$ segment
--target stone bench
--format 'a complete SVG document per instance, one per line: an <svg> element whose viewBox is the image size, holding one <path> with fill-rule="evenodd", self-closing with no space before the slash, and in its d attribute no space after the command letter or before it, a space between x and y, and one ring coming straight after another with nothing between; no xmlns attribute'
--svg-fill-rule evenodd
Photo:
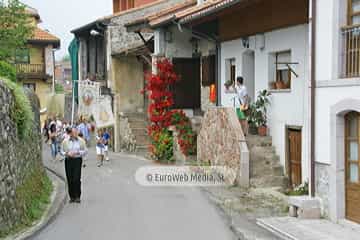
<svg viewBox="0 0 360 240"><path fill-rule="evenodd" d="M314 198L307 196L291 196L288 198L289 208L289 216L293 217L297 217L303 219L320 219L321 215L321 210L320 203L319 199Z"/></svg>

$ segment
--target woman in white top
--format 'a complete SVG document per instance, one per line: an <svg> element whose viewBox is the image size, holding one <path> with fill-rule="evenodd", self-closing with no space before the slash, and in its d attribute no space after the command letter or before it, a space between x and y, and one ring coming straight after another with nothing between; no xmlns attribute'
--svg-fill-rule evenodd
<svg viewBox="0 0 360 240"><path fill-rule="evenodd" d="M248 134L248 124L246 116L244 112L244 111L248 109L248 95L246 86L244 85L244 81L243 77L237 77L236 83L235 86L235 91L237 95L240 106L239 108L236 108L237 115L239 119L239 121L241 125L245 136Z"/></svg>

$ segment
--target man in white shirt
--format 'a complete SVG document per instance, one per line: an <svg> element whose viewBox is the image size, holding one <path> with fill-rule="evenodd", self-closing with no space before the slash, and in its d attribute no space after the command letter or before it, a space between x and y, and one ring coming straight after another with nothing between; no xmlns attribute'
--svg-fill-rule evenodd
<svg viewBox="0 0 360 240"><path fill-rule="evenodd" d="M65 169L68 186L68 189L70 197L70 202L80 203L81 191L81 175L82 163L83 157L87 154L87 150L85 141L78 137L78 132L76 128L73 128L71 133L70 138L64 140L62 144L62 153L65 157Z"/></svg>

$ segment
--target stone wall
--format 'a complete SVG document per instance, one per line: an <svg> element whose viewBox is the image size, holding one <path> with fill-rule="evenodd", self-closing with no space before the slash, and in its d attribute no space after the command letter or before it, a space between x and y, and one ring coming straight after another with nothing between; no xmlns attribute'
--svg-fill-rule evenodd
<svg viewBox="0 0 360 240"><path fill-rule="evenodd" d="M249 153L242 129L235 112L233 108L226 108L216 107L208 109L203 119L201 129L197 141L197 157L198 161L209 163L216 166L226 166L236 171L237 175L237 183L242 186L249 187Z"/></svg>
<svg viewBox="0 0 360 240"><path fill-rule="evenodd" d="M315 185L316 197L319 197L321 200L321 204L322 216L327 217L329 216L329 202L330 192L329 185L330 181L329 174L329 165L320 163L316 163L315 166L315 177L316 175Z"/></svg>
<svg viewBox="0 0 360 240"><path fill-rule="evenodd" d="M39 103L38 99L34 93L29 91L26 92L32 105L33 111L35 114L33 128L29 135L23 140L18 139L16 125L10 118L9 113L14 102L14 97L11 91L5 86L3 81L0 79L0 232L4 231L20 222L22 218L22 207L17 202L16 196L17 188L24 184L24 180L27 176L28 173L32 173L36 169L42 168L41 151L40 120L39 111Z"/></svg>
<svg viewBox="0 0 360 240"><path fill-rule="evenodd" d="M138 34L134 33L128 33L124 25L125 24L135 19L139 18L158 12L163 9L167 8L176 4L182 2L182 0L165 0L163 1L159 1L155 3L145 6L147 5L122 13L118 14L111 18L111 25L115 25L117 26L112 26L108 28L110 33L111 41L111 55L117 54L125 49L136 46L142 45L143 43L141 39ZM143 34L146 39L148 39L154 35L147 33Z"/></svg>
<svg viewBox="0 0 360 240"><path fill-rule="evenodd" d="M120 115L119 125L119 131L120 137L119 135L120 149L122 149L130 152L134 152L136 149L136 142L134 134L132 132L128 118L122 115Z"/></svg>

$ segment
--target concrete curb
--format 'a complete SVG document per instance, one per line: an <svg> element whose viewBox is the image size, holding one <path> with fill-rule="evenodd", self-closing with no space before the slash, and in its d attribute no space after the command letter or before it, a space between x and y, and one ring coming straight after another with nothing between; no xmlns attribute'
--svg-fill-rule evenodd
<svg viewBox="0 0 360 240"><path fill-rule="evenodd" d="M255 228L261 228L255 223L250 223L248 219L244 216L243 223L245 224L240 224L235 220L235 216L231 212L227 212L224 208L224 204L226 205L227 199L220 200L210 191L205 188L201 188L202 193L207 196L208 200L217 208L227 223L229 228L235 236L237 240L271 240L280 239L277 235L272 232L265 229L260 230L267 232L272 236L260 236L264 234L254 232L255 229L251 226L255 226Z"/></svg>
<svg viewBox="0 0 360 240"><path fill-rule="evenodd" d="M59 214L65 205L67 200L66 187L65 183L65 179L54 171L46 167L45 167L48 175L52 182L54 187L54 190L51 196L51 202L42 218L29 228L15 235L5 238L5 240L28 240L32 239L48 226L48 225L52 223Z"/></svg>

